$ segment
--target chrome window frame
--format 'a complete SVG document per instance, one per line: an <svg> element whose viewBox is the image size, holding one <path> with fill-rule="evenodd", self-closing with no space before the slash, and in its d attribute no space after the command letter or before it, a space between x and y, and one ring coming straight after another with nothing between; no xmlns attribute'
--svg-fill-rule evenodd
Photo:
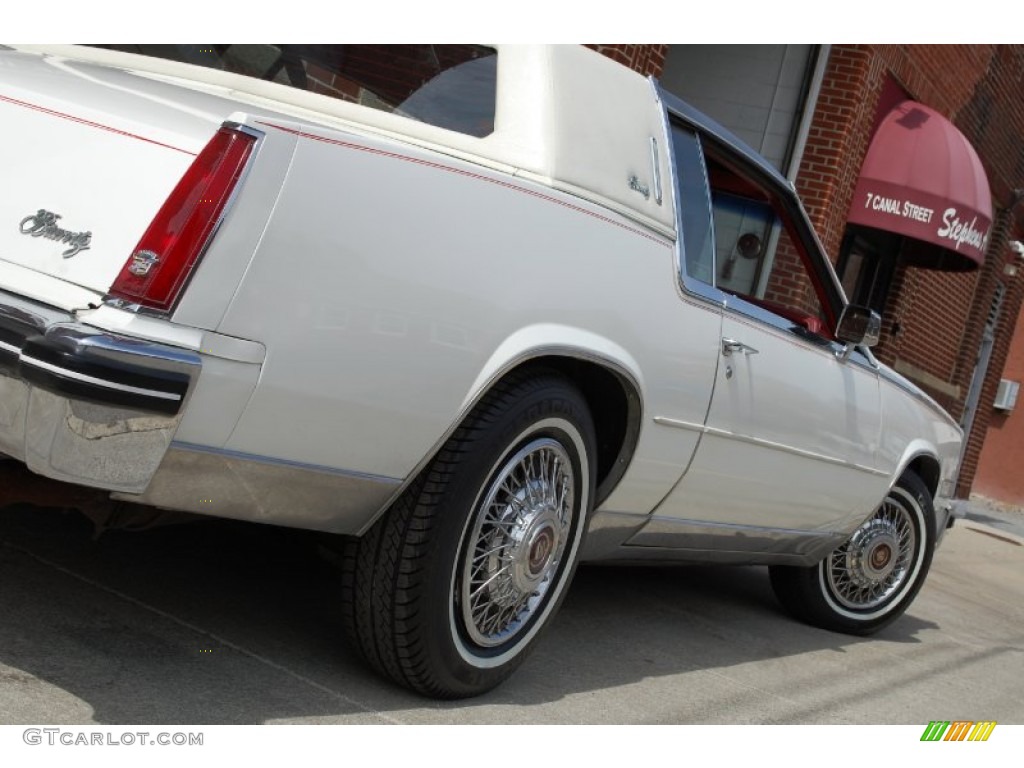
<svg viewBox="0 0 1024 768"><path fill-rule="evenodd" d="M732 154L733 144L729 136L717 137L709 135L709 129L670 105L662 97L663 113L663 127L667 142L670 193L674 196L677 234L676 243L676 263L678 283L684 296L714 305L718 309L771 327L823 354L835 355L845 347L832 339L812 334L790 320L694 277L687 272L681 195L676 143L673 139L673 129L676 125L695 136L699 161L704 174L705 201L707 205L713 248L715 244L714 213L704 149L705 141L712 140L725 154ZM753 180L768 184L783 213L791 219L797 235L795 244L807 251L809 256L819 262L819 276L832 290L833 295L825 297L830 309L838 313L848 303L833 269L795 191L789 183L771 184L770 174L752 172ZM872 358L861 349L856 347L852 360L867 368L875 368ZM737 162L744 164L744 154L736 149ZM717 274L717 255L713 254L713 274ZM777 225L786 230L786 225L780 220Z"/></svg>
<svg viewBox="0 0 1024 768"><path fill-rule="evenodd" d="M703 173L704 199L706 205L712 243L712 273L716 270L714 221L710 195L710 191L699 131L681 115L666 106L663 112L663 125L667 145L666 149L669 173L669 192L672 196L675 208L675 220L677 232L675 249L678 286L685 295L712 304L720 310L725 307L728 294L711 284L699 280L689 275L686 264L685 235L683 224L683 202L681 192L679 171L677 163L677 146L672 133L675 125L693 134L699 163Z"/></svg>

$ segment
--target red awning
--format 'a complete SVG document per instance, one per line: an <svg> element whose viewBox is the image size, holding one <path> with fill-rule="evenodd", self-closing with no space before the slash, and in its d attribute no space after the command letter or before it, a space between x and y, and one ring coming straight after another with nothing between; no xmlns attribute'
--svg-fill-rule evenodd
<svg viewBox="0 0 1024 768"><path fill-rule="evenodd" d="M848 219L849 223L873 227L917 239L947 249L941 263L930 265L953 270L974 269L983 262L992 220L991 200L987 176L974 148L952 123L933 109L913 101L904 101L895 107L881 122L873 138L863 165Z"/></svg>

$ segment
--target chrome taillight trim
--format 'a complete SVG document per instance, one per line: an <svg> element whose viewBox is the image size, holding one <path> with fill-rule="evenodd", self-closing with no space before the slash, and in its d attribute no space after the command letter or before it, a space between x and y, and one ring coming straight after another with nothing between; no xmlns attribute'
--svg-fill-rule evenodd
<svg viewBox="0 0 1024 768"><path fill-rule="evenodd" d="M207 237L169 307L165 309L150 307L110 293L104 296L102 303L125 311L143 315L164 318L170 317L175 312L195 273L202 262L225 220L232 210L237 198L246 182L266 136L265 132L247 125L231 121L224 121L217 131L225 129L247 135L254 139L243 169L234 184L223 207L213 225ZM126 263L134 257L134 252L126 259Z"/></svg>

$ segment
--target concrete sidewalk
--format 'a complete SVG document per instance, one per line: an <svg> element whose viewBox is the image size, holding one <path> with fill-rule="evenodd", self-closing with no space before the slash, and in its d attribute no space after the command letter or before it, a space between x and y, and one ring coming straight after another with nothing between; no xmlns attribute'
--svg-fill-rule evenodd
<svg viewBox="0 0 1024 768"><path fill-rule="evenodd" d="M968 501L967 519L972 521L990 526L998 530L1024 537L1024 508L1005 504L979 496L974 496Z"/></svg>

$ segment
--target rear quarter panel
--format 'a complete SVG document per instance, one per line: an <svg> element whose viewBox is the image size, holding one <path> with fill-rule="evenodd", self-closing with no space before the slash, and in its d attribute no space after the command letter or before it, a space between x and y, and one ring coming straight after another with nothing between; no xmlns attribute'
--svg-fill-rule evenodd
<svg viewBox="0 0 1024 768"><path fill-rule="evenodd" d="M491 376L511 362L542 351L573 350L613 362L640 384L645 416L634 462L619 488L622 511L649 512L680 475L693 450L696 436L649 425L653 413L701 422L707 409L718 349L718 315L683 303L678 292L674 243L621 216L538 184L423 150L350 134L277 122L259 127L300 136L286 182L255 253L217 331L265 343L267 354L257 388L225 446L229 450L391 478L406 478L439 442Z"/></svg>

